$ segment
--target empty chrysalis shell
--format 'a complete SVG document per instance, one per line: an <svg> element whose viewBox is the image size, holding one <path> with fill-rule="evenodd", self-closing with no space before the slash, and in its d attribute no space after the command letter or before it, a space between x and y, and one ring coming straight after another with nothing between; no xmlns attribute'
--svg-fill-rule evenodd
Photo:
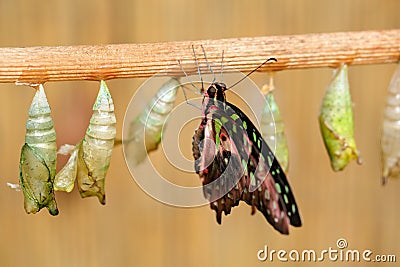
<svg viewBox="0 0 400 267"><path fill-rule="evenodd" d="M269 146L273 149L275 148L275 155L284 171L287 173L288 171L289 159L289 155L286 137L284 131L284 126L278 105L275 101L273 94L275 87L273 81L273 76L274 75L270 74L270 83L263 86L262 91L265 96L266 104L262 112L261 119L260 129L263 137Z"/></svg>
<svg viewBox="0 0 400 267"><path fill-rule="evenodd" d="M338 70L335 70L333 77L327 89L324 97L322 101L319 118L320 128L324 142L330 158L331 166L334 171L339 171L344 169L351 160L357 159L358 164L361 164L361 158L359 152L356 147L354 136L354 127L352 107L348 78L348 69L346 64L342 64Z"/></svg>
<svg viewBox="0 0 400 267"><path fill-rule="evenodd" d="M24 205L26 213L35 213L44 207L47 207L51 215L57 215L58 211L53 188L53 184L56 171L56 158L57 154L56 135L53 125L53 121L50 114L50 108L44 90L43 85L39 85L30 107L26 127L25 143L22 148L20 162L20 183L24 196Z"/></svg>
<svg viewBox="0 0 400 267"><path fill-rule="evenodd" d="M128 158L127 160L136 165L143 161L146 157L148 152L157 149L158 145L161 141L162 131L168 116L172 109L177 95L177 91L180 86L179 80L175 78L171 78L161 86L157 93L149 102L143 112L139 115L131 122L128 135L128 139L124 141L124 149Z"/></svg>
<svg viewBox="0 0 400 267"><path fill-rule="evenodd" d="M106 174L109 167L112 152L114 145L114 139L116 135L116 121L113 102L109 91L105 82L101 80L100 89L96 101L93 107L93 114L86 132L84 139L81 141L72 149L71 156L64 168L57 174L55 186L56 190L71 191L76 177L79 190L82 197L97 196L101 204L105 204L105 190L104 190Z"/></svg>
<svg viewBox="0 0 400 267"><path fill-rule="evenodd" d="M77 146L63 145L59 150L58 154L70 154L70 158L64 166L56 175L54 183L54 189L57 191L61 191L70 192L72 191L74 187L74 183L76 179L77 173L77 163L79 148L78 150L79 146ZM66 146L68 146L68 151L61 152L61 150L66 150Z"/></svg>
<svg viewBox="0 0 400 267"><path fill-rule="evenodd" d="M388 178L400 178L400 62L399 62L388 88L388 94L386 102L386 106L384 112L383 124L381 141L382 161L382 181L384 185Z"/></svg>

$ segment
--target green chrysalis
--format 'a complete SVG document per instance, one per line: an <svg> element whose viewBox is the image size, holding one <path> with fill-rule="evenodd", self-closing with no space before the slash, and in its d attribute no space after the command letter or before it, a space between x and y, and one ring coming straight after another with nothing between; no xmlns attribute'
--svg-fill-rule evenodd
<svg viewBox="0 0 400 267"><path fill-rule="evenodd" d="M29 110L28 118L26 124L26 130L25 143L21 150L20 167L20 183L24 196L24 205L26 213L35 213L44 207L47 207L51 215L57 215L58 211L53 188L53 184L56 170L56 158L57 154L56 141L56 134L53 126L53 122L50 113L50 108L44 90L43 85L39 85Z"/></svg>
<svg viewBox="0 0 400 267"><path fill-rule="evenodd" d="M358 164L361 164L361 158L359 152L356 147L354 136L354 127L351 98L350 94L348 78L348 69L346 64L342 64L338 70L335 70L333 77L327 89L323 99L319 117L320 128L324 142L330 158L331 166L334 171L339 171L344 169L351 160L357 159Z"/></svg>

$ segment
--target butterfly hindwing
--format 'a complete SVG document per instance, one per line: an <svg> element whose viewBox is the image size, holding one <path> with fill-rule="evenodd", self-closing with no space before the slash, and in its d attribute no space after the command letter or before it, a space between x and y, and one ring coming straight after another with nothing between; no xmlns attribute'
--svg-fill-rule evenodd
<svg viewBox="0 0 400 267"><path fill-rule="evenodd" d="M220 225L222 211L226 215L230 213L232 207L237 206L243 191L244 185L243 172L240 161L237 155L237 150L226 129L221 123L220 117L213 112L210 112L207 117L196 131L193 137L193 154L196 161L195 168L203 184L203 191L206 198L210 203L210 208L216 211L217 221Z"/></svg>

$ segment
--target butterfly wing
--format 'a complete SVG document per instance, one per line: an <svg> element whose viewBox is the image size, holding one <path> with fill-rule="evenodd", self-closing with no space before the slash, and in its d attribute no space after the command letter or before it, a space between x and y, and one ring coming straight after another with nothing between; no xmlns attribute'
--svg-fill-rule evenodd
<svg viewBox="0 0 400 267"><path fill-rule="evenodd" d="M203 192L205 197L210 203L211 209L215 210L217 222L221 225L221 216L223 211L226 215L230 213L231 208L238 205L244 189L244 181L243 170L238 156L237 149L227 131L221 124L220 116L213 112L208 114L194 134L193 139L193 153L195 160L195 170L198 173L203 185Z"/></svg>
<svg viewBox="0 0 400 267"><path fill-rule="evenodd" d="M288 224L295 226L301 226L301 221L295 199L285 174L273 153L257 129L248 117L238 108L232 104L227 103L241 119L247 134L248 141L251 145L251 151L247 166L246 179L246 186L249 192L244 194L242 198L248 204L255 207L262 212L267 221L276 229L282 233L288 234Z"/></svg>
<svg viewBox="0 0 400 267"><path fill-rule="evenodd" d="M217 186L204 189L207 200L213 200L209 196L215 197L223 192L227 193L211 203L211 208L217 211L217 220L220 224L222 210L228 215L231 208L238 205L241 200L261 211L269 223L281 233L288 234L289 223L295 226L301 226L301 221L296 202L285 175L268 146L252 123L241 110L228 102L222 107L207 108L208 112L204 117L202 123L195 134L193 144L193 153L196 160L196 170L205 186L218 180ZM215 145L214 152L215 156L211 163L209 154L212 154L212 145L213 141ZM223 182L224 187L220 187Z"/></svg>

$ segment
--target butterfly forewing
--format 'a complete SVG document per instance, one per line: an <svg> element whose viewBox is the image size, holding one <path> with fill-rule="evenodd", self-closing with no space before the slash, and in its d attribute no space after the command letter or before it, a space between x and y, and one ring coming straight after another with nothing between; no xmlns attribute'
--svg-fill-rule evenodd
<svg viewBox="0 0 400 267"><path fill-rule="evenodd" d="M278 205L281 212L285 212L284 216L288 216L290 220L290 224L294 226L301 226L301 221L295 199L285 174L273 153L257 129L248 117L238 108L227 101L227 104L232 108L245 124L247 136L251 145L251 153L249 158L247 175L249 183L247 184L250 191L255 194L265 193L264 199L273 206ZM254 204L266 217L273 213L264 208L260 209L255 202ZM268 197L268 193L272 200L276 195L279 202L274 204L266 198ZM273 216L273 221L281 220L282 214L278 217ZM267 193L264 192L268 188L270 188ZM276 213L276 209L271 210ZM275 186L266 186L270 184Z"/></svg>

